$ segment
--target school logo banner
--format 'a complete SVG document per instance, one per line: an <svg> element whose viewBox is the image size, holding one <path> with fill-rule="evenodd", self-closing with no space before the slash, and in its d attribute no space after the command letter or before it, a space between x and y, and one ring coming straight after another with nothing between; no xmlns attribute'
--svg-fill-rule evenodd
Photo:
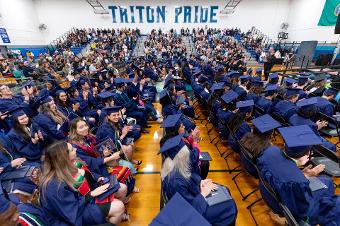
<svg viewBox="0 0 340 226"><path fill-rule="evenodd" d="M321 26L333 26L336 24L337 18L340 12L340 0L326 0L323 11L320 18L318 25Z"/></svg>

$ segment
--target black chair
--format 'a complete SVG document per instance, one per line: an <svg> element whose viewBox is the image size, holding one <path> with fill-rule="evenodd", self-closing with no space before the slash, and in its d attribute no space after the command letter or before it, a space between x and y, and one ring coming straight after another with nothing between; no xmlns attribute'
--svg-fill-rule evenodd
<svg viewBox="0 0 340 226"><path fill-rule="evenodd" d="M322 120L324 120L328 122L329 126L320 130L321 133L327 136L332 137L338 137L340 139L339 125L337 124L339 124L334 118L327 115L321 112L318 112L318 117ZM339 144L339 140L338 143L336 144Z"/></svg>

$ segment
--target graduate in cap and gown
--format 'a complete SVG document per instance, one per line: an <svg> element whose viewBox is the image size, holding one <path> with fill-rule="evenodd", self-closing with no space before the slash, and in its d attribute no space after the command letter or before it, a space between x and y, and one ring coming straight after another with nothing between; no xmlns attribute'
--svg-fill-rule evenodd
<svg viewBox="0 0 340 226"><path fill-rule="evenodd" d="M56 104L51 96L42 97L40 104L39 110L39 114L33 118L33 129L42 133L44 140L47 144L54 140L60 140L66 138L69 127L69 122L67 117L61 112L57 108Z"/></svg>
<svg viewBox="0 0 340 226"><path fill-rule="evenodd" d="M291 88L287 90L285 94L284 100L278 101L274 106L272 109L272 112L277 114L283 118L287 121L288 121L291 116L296 113L296 108L297 108L295 103L297 102L299 96L298 94L299 90L294 88Z"/></svg>
<svg viewBox="0 0 340 226"><path fill-rule="evenodd" d="M319 165L315 167L307 166L301 170L299 167L303 167L308 161L310 154L311 147L322 143L309 126L304 125L300 126L278 128L285 142L285 150L281 151L277 146L271 146L264 150L257 160L257 165L264 180L268 182L278 196L282 203L288 207L294 217L298 221L304 221L312 225L340 225L340 220L339 216L340 210L340 203L339 196L334 196L334 189L332 179L326 176L318 176L324 169L324 165ZM260 190L263 198L275 213L280 214L281 212L277 202L264 188L261 183ZM324 184L325 186L316 187L312 182L316 180Z"/></svg>
<svg viewBox="0 0 340 226"><path fill-rule="evenodd" d="M268 113L272 111L272 108L274 104L274 100L276 97L278 93L278 85L276 84L271 84L267 86L266 85L264 96L261 97L257 100L256 105L263 110L264 113Z"/></svg>
<svg viewBox="0 0 340 226"><path fill-rule="evenodd" d="M65 142L57 142L48 148L45 153L44 172L40 189L40 201L44 214L49 225L73 225L75 226L103 224L107 222L114 224L119 224L122 220L125 209L124 204L119 200L114 198L108 202L98 204L94 199L106 192L110 184L105 184L94 189L89 190L83 195L81 189L86 176L87 171L80 169L71 161L77 157L75 148Z"/></svg>
<svg viewBox="0 0 340 226"><path fill-rule="evenodd" d="M174 104L173 103L169 93L168 90L164 90L160 92L160 103L162 106L162 113L164 118L168 116L169 115L178 114L182 112L177 108L178 107Z"/></svg>
<svg viewBox="0 0 340 226"><path fill-rule="evenodd" d="M215 225L225 226L234 224L236 219L237 211L236 205L233 198L215 205L209 206L205 198L214 190L218 187L210 179L201 180L200 176L190 170L190 151L186 144L181 137L184 135L178 135L166 141L162 146L160 152L164 155L165 159L163 163L161 174L163 190L168 200L172 198L177 192L202 215L210 224Z"/></svg>
<svg viewBox="0 0 340 226"><path fill-rule="evenodd" d="M305 99L301 100L296 103L297 108L297 112L289 118L289 123L294 126L304 125L308 125L322 141L322 146L323 146L334 152L336 152L336 146L332 143L328 141L319 134L318 130L322 129L328 125L328 121L322 121L317 119L318 107L316 106L318 99L315 97L311 97L313 98ZM318 120L315 122L311 120L313 120Z"/></svg>
<svg viewBox="0 0 340 226"><path fill-rule="evenodd" d="M329 88L324 91L322 96L321 97L317 97L317 101L316 106L318 107L319 111L328 116L331 117L333 116L335 112L335 108L331 101L334 100L338 93L338 92L339 91L334 88Z"/></svg>
<svg viewBox="0 0 340 226"><path fill-rule="evenodd" d="M240 101L236 103L236 107L238 110L235 114L230 117L228 124L230 131L228 139L228 143L234 152L239 153L240 151L239 145L238 145L237 141L241 140L243 136L249 132L251 132L251 128L246 121L247 119L251 118L254 104L254 100L248 100L246 101Z"/></svg>

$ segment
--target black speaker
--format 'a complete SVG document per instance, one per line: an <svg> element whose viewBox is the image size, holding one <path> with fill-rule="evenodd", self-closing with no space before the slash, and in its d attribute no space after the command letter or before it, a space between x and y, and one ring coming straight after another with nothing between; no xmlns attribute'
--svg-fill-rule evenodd
<svg viewBox="0 0 340 226"><path fill-rule="evenodd" d="M337 20L335 27L334 33L336 34L340 34L340 15L339 17L338 15Z"/></svg>

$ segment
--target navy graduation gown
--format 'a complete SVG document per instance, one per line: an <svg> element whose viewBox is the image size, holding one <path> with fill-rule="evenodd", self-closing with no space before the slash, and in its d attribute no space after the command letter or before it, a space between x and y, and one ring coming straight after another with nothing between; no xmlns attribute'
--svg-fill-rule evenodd
<svg viewBox="0 0 340 226"><path fill-rule="evenodd" d="M326 99L321 97L317 97L317 101L316 106L318 107L319 111L326 115L330 116L331 117L333 116L334 112L334 105Z"/></svg>
<svg viewBox="0 0 340 226"><path fill-rule="evenodd" d="M312 192L309 186L309 182L302 172L292 160L288 159L278 147L274 146L269 146L258 159L257 162L258 167L262 176L270 185L278 195L282 201L289 209L297 220L305 220L309 219L309 224L314 225L318 224L325 225L338 225L340 218L334 214L339 211L340 206L336 206L338 201L338 197L330 196L330 192L326 189L322 189ZM262 196L266 202L276 213L280 213L279 207L275 200L268 194L261 183L260 188ZM325 223L327 222L332 222L332 224Z"/></svg>
<svg viewBox="0 0 340 226"><path fill-rule="evenodd" d="M273 104L272 101L269 100L264 97L261 97L257 100L256 105L258 106L262 109L263 109L265 114L269 113L270 112L271 112Z"/></svg>
<svg viewBox="0 0 340 226"><path fill-rule="evenodd" d="M200 192L200 183L201 179L198 175L193 173L188 180L183 177L179 172L172 172L164 178L162 182L163 189L168 199L171 199L173 195L177 192L197 210L207 221L213 225L220 226L225 226L233 224L236 218L237 213L237 209L234 200L229 200L226 202L222 203L212 206L208 206L207 202Z"/></svg>
<svg viewBox="0 0 340 226"><path fill-rule="evenodd" d="M75 191L66 184L66 183L53 179L47 184L45 192L43 189L41 192L40 201L43 212L49 225L56 226L70 226L68 225L77 226L87 226L106 223L105 217L98 206L90 203L86 203L85 197L81 195L78 191Z"/></svg>
<svg viewBox="0 0 340 226"><path fill-rule="evenodd" d="M19 158L23 157L27 159L29 161L40 162L42 154L43 154L44 142L40 140L39 140L37 144L33 144L31 140L32 139L27 140L23 137L16 131L12 128L8 134L7 135L9 142L11 142L13 146L12 153L10 154L12 154L14 158Z"/></svg>
<svg viewBox="0 0 340 226"><path fill-rule="evenodd" d="M235 133L233 137L232 134L229 134L228 141L228 143L232 149L234 151L238 153L240 152L240 149L238 144L237 141L241 140L243 136L249 132L251 132L251 128L250 127L246 122L242 122L242 123Z"/></svg>
<svg viewBox="0 0 340 226"><path fill-rule="evenodd" d="M290 101L282 100L283 101L279 101L273 108L272 111L276 113L282 117L286 120L288 121L291 116L296 112L296 105Z"/></svg>
<svg viewBox="0 0 340 226"><path fill-rule="evenodd" d="M60 140L66 138L66 136L64 132L60 130L57 129L57 124L51 117L46 114L42 113L39 113L33 120L33 126L36 131L40 130L42 132L45 142L48 143L49 141L56 140Z"/></svg>

